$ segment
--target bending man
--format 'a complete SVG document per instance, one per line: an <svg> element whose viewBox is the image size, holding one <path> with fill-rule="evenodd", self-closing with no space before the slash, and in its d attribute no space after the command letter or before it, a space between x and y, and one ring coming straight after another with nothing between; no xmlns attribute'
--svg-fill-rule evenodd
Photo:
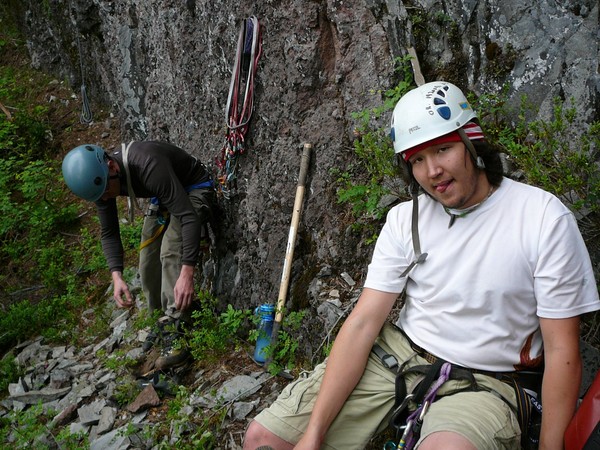
<svg viewBox="0 0 600 450"><path fill-rule="evenodd" d="M71 190L80 197L96 203L102 231L101 238L103 251L112 274L115 301L119 307L131 307L134 301L122 274L124 266L116 196L151 198L144 220L140 256L140 271L142 286L150 312L161 309L166 315L158 321L164 331L162 353L154 365L162 369L182 364L189 355L184 348L174 349L172 343L181 322L190 322L192 305L195 298L194 271L198 260L203 229L210 218L215 204L215 194L210 174L204 165L184 150L171 144L152 141L133 142L109 154L99 146L87 144L76 147L65 156L62 167L64 179ZM148 351L157 336L153 331L143 348Z"/></svg>

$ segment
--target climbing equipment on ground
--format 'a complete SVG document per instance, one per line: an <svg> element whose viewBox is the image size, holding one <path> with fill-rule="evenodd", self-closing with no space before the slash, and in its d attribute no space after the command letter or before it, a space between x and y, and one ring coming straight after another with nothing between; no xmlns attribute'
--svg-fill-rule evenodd
<svg viewBox="0 0 600 450"><path fill-rule="evenodd" d="M237 160L239 155L244 153L246 149L246 136L254 106L254 83L259 59L262 53L262 35L259 21L254 15L244 20L239 33L236 55L234 63L225 113L227 131L224 144L220 154L216 159L215 163L218 171L217 178L219 182L219 190L225 198L229 198L236 185Z"/></svg>

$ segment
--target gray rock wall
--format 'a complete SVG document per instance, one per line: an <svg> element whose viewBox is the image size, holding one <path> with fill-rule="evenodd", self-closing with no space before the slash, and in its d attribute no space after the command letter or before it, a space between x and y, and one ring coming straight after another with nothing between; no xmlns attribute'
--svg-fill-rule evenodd
<svg viewBox="0 0 600 450"><path fill-rule="evenodd" d="M307 288L324 265L330 265L336 274L347 270L360 284L372 247L350 231L351 218L336 202L333 168L346 169L353 159L352 143L354 123L350 114L378 103L377 91L394 85L393 57L405 55L408 46L415 45L426 80L445 79L477 93L498 91L507 82L514 102L524 93L547 115L554 97L572 98L585 120L599 119L600 79L598 72L598 1L574 0L567 6L548 0L451 0L443 1L421 0L265 0L260 2L192 0L48 0L26 0L14 3L23 20L34 65L51 71L77 85L83 83L78 62L83 61L83 77L94 100L110 104L125 130L122 139L162 139L178 144L210 163L222 149L225 127L224 112L239 27L243 19L255 14L263 27L263 51L256 82L255 112L249 137L249 149L240 161L237 195L226 204L227 214L214 264L205 265L205 274L210 275L215 293L226 302L246 307L277 298L303 142L311 142L314 148L293 271L291 295L294 308L307 305Z"/></svg>

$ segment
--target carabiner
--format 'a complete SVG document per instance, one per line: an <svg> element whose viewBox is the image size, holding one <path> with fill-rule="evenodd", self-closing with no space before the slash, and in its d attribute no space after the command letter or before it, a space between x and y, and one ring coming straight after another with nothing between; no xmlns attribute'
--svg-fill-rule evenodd
<svg viewBox="0 0 600 450"><path fill-rule="evenodd" d="M415 394L414 393L410 393L405 396L405 397L399 406L393 412L391 421L394 421L394 418L400 413L407 407L409 402L414 398Z"/></svg>
<svg viewBox="0 0 600 450"><path fill-rule="evenodd" d="M405 449L407 441L412 430L413 422L412 420L411 420L407 422L407 425L397 447L398 449L399 450Z"/></svg>

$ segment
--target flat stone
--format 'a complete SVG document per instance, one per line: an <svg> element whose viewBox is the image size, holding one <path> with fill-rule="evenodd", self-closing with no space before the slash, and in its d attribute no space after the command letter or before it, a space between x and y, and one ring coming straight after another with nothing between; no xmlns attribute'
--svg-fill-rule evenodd
<svg viewBox="0 0 600 450"><path fill-rule="evenodd" d="M57 426L63 426L70 422L75 418L78 408L76 404L70 404L65 408L57 415L53 419L52 423Z"/></svg>
<svg viewBox="0 0 600 450"><path fill-rule="evenodd" d="M127 434L127 427L121 427L108 433L103 435L94 441L90 442L90 450L119 450L127 447L123 447L124 444L129 441Z"/></svg>
<svg viewBox="0 0 600 450"><path fill-rule="evenodd" d="M238 375L224 383L217 391L216 398L219 403L226 402L236 399L243 399L257 392L260 388L260 383L253 377L245 375Z"/></svg>
<svg viewBox="0 0 600 450"><path fill-rule="evenodd" d="M102 399L93 402L87 405L80 407L77 412L80 420L81 424L86 425L95 425L99 423L102 409L106 406L106 401Z"/></svg>
<svg viewBox="0 0 600 450"><path fill-rule="evenodd" d="M342 271L341 276L346 283L351 287L355 286L356 283L355 282L350 275L346 272L343 272Z"/></svg>
<svg viewBox="0 0 600 450"><path fill-rule="evenodd" d="M149 407L156 406L160 405L160 399L157 394L152 385L148 384L137 397L132 404L127 407L127 410L133 413L136 413L140 411Z"/></svg>
<svg viewBox="0 0 600 450"><path fill-rule="evenodd" d="M75 375L78 375L92 370L94 366L90 363L85 363L81 364L77 364L73 366L70 367L70 371Z"/></svg>
<svg viewBox="0 0 600 450"><path fill-rule="evenodd" d="M105 434L111 430L113 426L117 416L117 408L106 406L101 409L100 415L100 419L97 426L96 433L99 435Z"/></svg>
<svg viewBox="0 0 600 450"><path fill-rule="evenodd" d="M8 387L8 391L10 396L14 396L25 393L30 390L29 389L29 388L25 382L22 377L20 377L17 383L10 383Z"/></svg>
<svg viewBox="0 0 600 450"><path fill-rule="evenodd" d="M244 420L254 409L259 403L261 399L258 399L252 402L235 402L231 411L231 415L234 420L239 421Z"/></svg>
<svg viewBox="0 0 600 450"><path fill-rule="evenodd" d="M71 378L71 373L63 369L56 369L50 374L50 378L49 387L56 389L64 388L70 382Z"/></svg>
<svg viewBox="0 0 600 450"><path fill-rule="evenodd" d="M45 388L38 391L31 391L9 397L10 400L30 405L35 404L39 402L46 403L60 398L67 394L71 390L70 386L65 388L59 389Z"/></svg>

